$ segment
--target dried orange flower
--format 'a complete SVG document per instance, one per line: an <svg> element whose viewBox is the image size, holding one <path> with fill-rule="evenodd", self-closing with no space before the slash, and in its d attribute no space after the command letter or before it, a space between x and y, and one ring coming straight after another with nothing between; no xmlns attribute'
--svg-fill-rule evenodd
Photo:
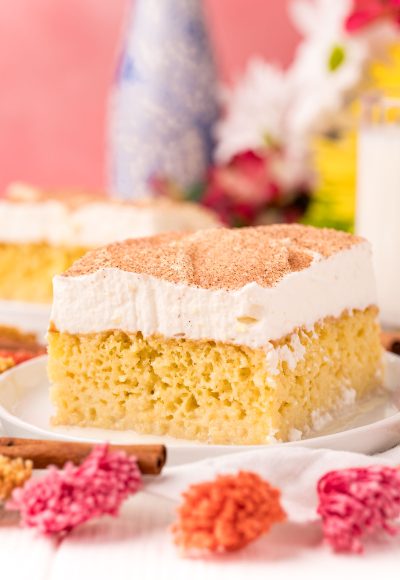
<svg viewBox="0 0 400 580"><path fill-rule="evenodd" d="M273 524L284 521L286 515L280 503L280 492L266 481L262 480L256 473L241 471L236 475L226 475L218 476L215 481L192 485L183 495L184 501L178 510L178 520L172 527L175 543L186 551L196 551L223 552L239 550L262 535L268 532Z"/></svg>
<svg viewBox="0 0 400 580"><path fill-rule="evenodd" d="M0 455L0 501L4 501L9 498L13 490L17 487L21 487L32 475L32 462L20 458L14 459L10 459L4 456Z"/></svg>

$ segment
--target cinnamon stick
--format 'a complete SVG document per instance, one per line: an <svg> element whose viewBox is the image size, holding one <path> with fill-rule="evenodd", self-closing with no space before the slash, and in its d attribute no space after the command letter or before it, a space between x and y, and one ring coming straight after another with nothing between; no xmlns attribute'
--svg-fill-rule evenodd
<svg viewBox="0 0 400 580"><path fill-rule="evenodd" d="M400 332L382 332L381 336L381 340L383 347L387 350L399 355L400 353Z"/></svg>
<svg viewBox="0 0 400 580"><path fill-rule="evenodd" d="M33 463L33 467L37 469L43 469L50 465L54 465L58 467L63 467L68 460L75 464L80 464L92 450L94 444L53 440L39 440L20 438L4 437L0 437L0 455L12 458L20 457L24 459L30 459ZM166 448L162 445L109 445L110 451L123 451L130 455L134 455L137 459L139 468L142 474L156 475L160 473L166 461Z"/></svg>

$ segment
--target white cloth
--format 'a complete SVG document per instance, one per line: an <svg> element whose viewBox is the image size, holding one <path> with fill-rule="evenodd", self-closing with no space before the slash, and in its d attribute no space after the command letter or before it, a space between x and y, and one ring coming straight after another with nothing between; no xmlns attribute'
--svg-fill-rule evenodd
<svg viewBox="0 0 400 580"><path fill-rule="evenodd" d="M152 479L146 487L146 491L174 501L179 501L181 493L191 484L198 482L213 480L218 474L229 473L235 473L240 469L247 471L254 471L282 491L282 503L290 521L297 523L303 523L315 520L317 500L316 485L319 478L329 471L348 467L367 466L373 464L381 464L400 465L400 447L381 455L372 457L355 453L304 448L300 447L289 447L283 451L278 445L266 450L244 452L208 459L191 464L168 469L160 478Z"/></svg>
<svg viewBox="0 0 400 580"><path fill-rule="evenodd" d="M400 538L379 537L368 543L365 556L336 556L322 542L320 525L316 522L304 523L315 518L315 483L323 473L336 468L384 463L393 465L400 464L400 447L381 455L370 457L352 453L288 447L284 452L278 448L237 454L204 461L194 464L167 469L162 477L147 480L147 492L139 494L125 504L118 519L104 518L87 524L77 529L61 542L36 536L32 530L20 530L9 516L0 519L0 577L13 580L107 580L220 580L221 575L231 580L279 578L286 579L338 578L341 574L345 579L355 574L368 578L378 574L386 580L399 579ZM174 518L174 512L182 490L191 483L213 478L217 473L235 472L239 469L249 469L257 472L281 488L285 507L292 521L276 526L269 535L262 538L239 553L199 560L183 559L172 543L168 527Z"/></svg>

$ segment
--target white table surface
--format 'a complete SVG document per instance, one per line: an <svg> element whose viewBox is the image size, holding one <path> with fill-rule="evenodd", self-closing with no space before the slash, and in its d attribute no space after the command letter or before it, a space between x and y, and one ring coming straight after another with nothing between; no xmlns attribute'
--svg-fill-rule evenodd
<svg viewBox="0 0 400 580"><path fill-rule="evenodd" d="M239 553L210 558L206 560L183 559L172 544L168 526L174 519L174 503L141 493L126 502L119 518L104 518L81 526L60 542L38 536L32 531L18 528L14 519L8 514L0 519L0 578L15 580L131 580L135 579L152 580L220 580L222 573L228 579L300 579L353 578L359 573L364 578L400 579L400 536L393 539L382 538L370 544L364 556L340 556L332 554L329 548L321 544L321 533L318 524L305 526L285 524L276 527L269 536L264 537Z"/></svg>

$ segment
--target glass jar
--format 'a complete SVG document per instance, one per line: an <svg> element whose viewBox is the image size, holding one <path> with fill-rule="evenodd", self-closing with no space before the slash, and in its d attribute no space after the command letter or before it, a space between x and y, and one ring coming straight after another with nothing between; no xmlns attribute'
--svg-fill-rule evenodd
<svg viewBox="0 0 400 580"><path fill-rule="evenodd" d="M356 233L366 238L372 243L374 264L377 281L378 298L381 314L381 323L388 328L400 329L400 99L388 97L375 93L364 97L362 104L361 121L358 134L357 167Z"/></svg>

